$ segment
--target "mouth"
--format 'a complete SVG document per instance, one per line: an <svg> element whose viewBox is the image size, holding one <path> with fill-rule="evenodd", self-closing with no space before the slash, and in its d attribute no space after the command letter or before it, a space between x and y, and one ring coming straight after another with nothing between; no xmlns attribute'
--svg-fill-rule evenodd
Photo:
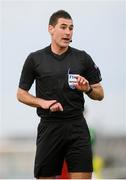
<svg viewBox="0 0 126 180"><path fill-rule="evenodd" d="M71 41L70 38L62 38L62 40L66 42L70 42Z"/></svg>

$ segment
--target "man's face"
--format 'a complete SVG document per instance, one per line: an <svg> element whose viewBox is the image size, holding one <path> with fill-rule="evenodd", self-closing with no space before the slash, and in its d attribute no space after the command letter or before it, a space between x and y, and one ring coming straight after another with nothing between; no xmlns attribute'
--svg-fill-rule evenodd
<svg viewBox="0 0 126 180"><path fill-rule="evenodd" d="M71 19L69 19L59 18L57 24L55 26L49 25L49 31L51 35L52 39L52 43L61 48L69 47L68 46L72 38L73 30L73 23Z"/></svg>

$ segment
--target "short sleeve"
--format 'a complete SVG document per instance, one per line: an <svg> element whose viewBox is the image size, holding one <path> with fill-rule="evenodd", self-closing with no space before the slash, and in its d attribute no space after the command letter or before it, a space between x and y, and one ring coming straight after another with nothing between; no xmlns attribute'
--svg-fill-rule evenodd
<svg viewBox="0 0 126 180"><path fill-rule="evenodd" d="M89 82L89 84L94 84L98 83L102 80L101 73L99 68L94 62L91 57L87 54L86 55L86 64L85 77Z"/></svg>
<svg viewBox="0 0 126 180"><path fill-rule="evenodd" d="M22 70L19 84L19 88L26 90L29 90L31 87L34 81L35 77L34 64L32 56L32 54L30 54L25 61L24 66L23 64L23 68Z"/></svg>

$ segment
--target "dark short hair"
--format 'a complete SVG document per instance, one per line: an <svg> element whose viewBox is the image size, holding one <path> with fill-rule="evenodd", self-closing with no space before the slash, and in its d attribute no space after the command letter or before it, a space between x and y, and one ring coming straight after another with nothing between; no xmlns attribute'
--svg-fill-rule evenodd
<svg viewBox="0 0 126 180"><path fill-rule="evenodd" d="M71 19L72 21L72 19L69 13L64 10L59 10L55 12L54 12L51 16L49 20L49 25L55 26L56 25L59 18Z"/></svg>

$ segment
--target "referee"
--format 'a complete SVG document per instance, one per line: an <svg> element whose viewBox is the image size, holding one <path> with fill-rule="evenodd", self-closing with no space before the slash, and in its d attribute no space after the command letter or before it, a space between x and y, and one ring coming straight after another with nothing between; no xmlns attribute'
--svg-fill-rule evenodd
<svg viewBox="0 0 126 180"><path fill-rule="evenodd" d="M92 162L92 154L89 130L85 119L83 115L84 109L84 95L85 95L94 100L102 100L104 96L103 88L99 82L102 80L99 68L96 65L90 56L85 51L79 50L69 46L70 42L72 41L73 29L74 28L73 21L69 13L63 10L58 11L53 13L50 18L48 28L49 33L51 37L51 42L49 46L35 52L30 53L26 59L22 70L17 95L17 99L24 104L37 108L37 114L40 118L37 131L36 147L36 151L34 169L34 176L38 179L52 179L61 174L61 172L64 160L67 162L69 174L69 178L74 179L91 179L93 169ZM36 95L29 94L29 91L34 81L36 85Z"/></svg>

